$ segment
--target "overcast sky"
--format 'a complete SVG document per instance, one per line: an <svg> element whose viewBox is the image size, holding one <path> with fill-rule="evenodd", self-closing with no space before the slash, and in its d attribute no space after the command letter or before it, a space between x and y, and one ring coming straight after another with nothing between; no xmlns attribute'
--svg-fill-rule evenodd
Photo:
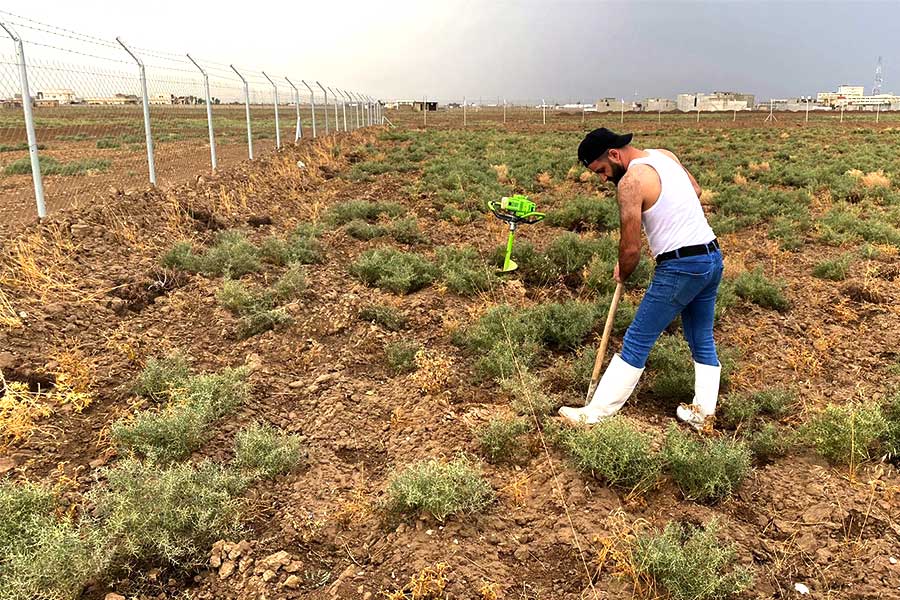
<svg viewBox="0 0 900 600"><path fill-rule="evenodd" d="M193 55L265 70L271 74L312 79L390 99L426 96L443 100L509 100L592 101L599 97L674 96L680 92L730 90L754 93L760 99L814 94L847 82L872 88L877 56L884 56L884 91L900 91L900 2L679 2L675 1L607 2L580 0L346 0L285 2L169 1L148 2L77 0L13 1L1 9L40 21L109 39L119 36L137 46Z"/></svg>

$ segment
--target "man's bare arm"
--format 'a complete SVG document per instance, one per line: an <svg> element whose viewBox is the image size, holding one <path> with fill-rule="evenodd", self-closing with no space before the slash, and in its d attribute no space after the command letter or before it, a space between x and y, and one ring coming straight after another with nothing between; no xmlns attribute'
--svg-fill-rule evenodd
<svg viewBox="0 0 900 600"><path fill-rule="evenodd" d="M617 275L616 280L622 282L628 279L638 265L640 259L641 229L641 214L643 199L643 187L642 182L643 170L639 166L631 170L623 177L618 186L618 202L620 210L620 236Z"/></svg>
<svg viewBox="0 0 900 600"><path fill-rule="evenodd" d="M687 168L683 165L675 154L667 150L663 149L661 151L668 156L673 159L680 164L687 175L693 187L698 198L702 195L702 190L696 180Z"/></svg>

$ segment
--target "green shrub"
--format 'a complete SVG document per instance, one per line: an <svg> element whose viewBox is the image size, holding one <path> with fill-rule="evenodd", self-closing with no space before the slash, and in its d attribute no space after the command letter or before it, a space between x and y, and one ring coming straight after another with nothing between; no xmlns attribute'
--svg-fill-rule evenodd
<svg viewBox="0 0 900 600"><path fill-rule="evenodd" d="M773 283L766 278L761 267L759 267L752 271L746 271L742 273L734 280L735 292L738 296L765 308L771 308L784 313L789 307L789 303L784 294L785 285L783 281Z"/></svg>
<svg viewBox="0 0 900 600"><path fill-rule="evenodd" d="M226 279L218 296L220 303L235 315L240 317L237 332L239 338L246 338L292 322L290 316L282 309L274 307L276 299L288 299L281 295L296 294L296 286L305 284L300 266L296 266L294 270L290 270L276 283L276 287L272 292L258 293L251 292L244 285L237 281Z"/></svg>
<svg viewBox="0 0 900 600"><path fill-rule="evenodd" d="M38 158L42 176L57 175L70 176L83 174L91 171L104 172L110 167L110 161L103 159L84 159L63 163L49 156L42 156ZM30 175L32 171L30 157L25 157L7 164L3 171L3 175Z"/></svg>
<svg viewBox="0 0 900 600"><path fill-rule="evenodd" d="M350 267L351 274L363 281L366 285L378 287L399 294L407 294L418 290L432 283L437 275L437 270L434 265L418 254L402 252L389 248L368 251L358 258Z"/></svg>
<svg viewBox="0 0 900 600"><path fill-rule="evenodd" d="M460 248L445 246L436 249L436 260L441 277L451 291L460 295L468 296L489 290L495 279L494 275L480 258L474 248Z"/></svg>
<svg viewBox="0 0 900 600"><path fill-rule="evenodd" d="M242 314L258 310L262 310L271 308L271 299L251 292L244 284L239 281L229 279L225 279L222 286L217 296L219 303L225 308L235 314Z"/></svg>
<svg viewBox="0 0 900 600"><path fill-rule="evenodd" d="M723 425L734 428L744 425L751 425L761 415L767 415L777 418L783 416L795 401L795 397L792 391L781 389L770 389L748 394L735 393L729 394L723 398L720 404L719 414Z"/></svg>
<svg viewBox="0 0 900 600"><path fill-rule="evenodd" d="M873 403L850 403L842 405L830 404L814 416L803 429L801 435L823 456L834 464L847 464L852 468L864 461L875 456L877 451L881 446L881 439L889 430L888 423L880 407Z"/></svg>
<svg viewBox="0 0 900 600"><path fill-rule="evenodd" d="M391 370L398 374L411 372L416 370L416 366L415 357L421 348L419 344L412 342L401 341L390 343L385 347L385 354L387 364Z"/></svg>
<svg viewBox="0 0 900 600"><path fill-rule="evenodd" d="M595 197L577 197L566 203L562 209L549 212L545 221L552 226L561 227L575 231L590 230L598 230L603 231L619 228L619 208L615 199Z"/></svg>
<svg viewBox="0 0 900 600"><path fill-rule="evenodd" d="M206 563L210 546L217 540L236 534L240 527L240 514L245 503L240 496L248 483L244 477L222 466L207 461L199 464L177 463L165 466L127 458L114 467L103 470L101 479L106 479L106 485L92 490L88 496L110 538L115 540L115 554L123 561L160 559L183 568L197 567Z"/></svg>
<svg viewBox="0 0 900 600"><path fill-rule="evenodd" d="M160 359L153 357L149 358L144 368L138 376L133 387L134 393L148 398L155 401L161 401L168 398L171 390L180 386L189 377L189 366L185 357L181 354L175 353Z"/></svg>
<svg viewBox="0 0 900 600"><path fill-rule="evenodd" d="M401 331L406 325L406 319L403 314L395 308L385 305L377 305L373 304L360 310L359 319L375 323L390 331Z"/></svg>
<svg viewBox="0 0 900 600"><path fill-rule="evenodd" d="M686 499L701 502L716 502L731 495L741 483L750 470L751 453L744 443L726 438L699 438L693 433L682 431L673 423L668 429L662 454L665 465Z"/></svg>
<svg viewBox="0 0 900 600"><path fill-rule="evenodd" d="M187 378L176 388L170 388L168 392L171 402L161 410L140 410L130 419L123 419L113 422L110 433L112 441L119 449L131 451L160 463L165 463L185 459L210 438L209 424L232 411L250 395L246 379L246 369L225 369L221 373L198 375Z"/></svg>
<svg viewBox="0 0 900 600"><path fill-rule="evenodd" d="M371 222L377 220L379 216L384 215L390 217L395 217L403 214L405 210L404 206L394 203L371 202L363 200L344 202L333 206L325 216L324 220L332 226L340 226L357 219Z"/></svg>
<svg viewBox="0 0 900 600"><path fill-rule="evenodd" d="M391 512L402 513L424 511L430 514L439 521L443 522L449 515L457 513L472 513L488 505L494 499L494 493L488 482L483 479L479 469L466 456L460 456L450 462L442 462L435 459L425 460L412 464L392 480L387 490L386 508Z"/></svg>
<svg viewBox="0 0 900 600"><path fill-rule="evenodd" d="M99 149L115 149L120 148L121 142L115 139L105 138L100 138L96 143L96 147Z"/></svg>
<svg viewBox="0 0 900 600"><path fill-rule="evenodd" d="M276 237L271 237L264 240L260 248L260 256L268 262L279 265L294 263L309 264L321 262L323 258L323 252L318 237L320 230L317 226L309 224L300 224L289 234L286 240L282 240Z"/></svg>
<svg viewBox="0 0 900 600"><path fill-rule="evenodd" d="M13 144L0 144L0 153L12 152L17 151L25 151L29 150L29 145L27 141ZM42 144L38 144L37 147L38 150L45 150L46 146Z"/></svg>
<svg viewBox="0 0 900 600"><path fill-rule="evenodd" d="M776 458L785 456L790 448L793 436L793 431L779 426L773 423L765 423L747 437L748 447L758 462L766 463Z"/></svg>
<svg viewBox="0 0 900 600"><path fill-rule="evenodd" d="M248 338L279 327L291 324L294 320L281 308L267 310L262 310L243 314L240 319L236 334L238 338L243 339Z"/></svg>
<svg viewBox="0 0 900 600"><path fill-rule="evenodd" d="M483 453L490 463L514 462L522 462L527 459L527 448L521 439L523 435L531 430L531 425L527 420L519 419L499 419L495 418L476 429L475 434Z"/></svg>
<svg viewBox="0 0 900 600"><path fill-rule="evenodd" d="M517 240L512 251L512 259L518 266L516 273L525 284L539 286L543 286L557 280L560 274L556 266L542 253L537 251L531 243L524 240ZM506 245L496 247L490 259L490 264L500 268L504 264Z"/></svg>
<svg viewBox="0 0 900 600"><path fill-rule="evenodd" d="M424 243L428 241L425 235L419 229L417 219L410 217L395 220L390 229L390 234L393 239L399 243L408 244Z"/></svg>
<svg viewBox="0 0 900 600"><path fill-rule="evenodd" d="M887 426L886 431L883 437L885 448L890 458L896 461L900 456L900 392L897 392L889 399L883 412L885 417Z"/></svg>
<svg viewBox="0 0 900 600"><path fill-rule="evenodd" d="M451 205L445 205L439 213L439 218L443 220L451 222L455 224L467 224L472 222L479 218L480 213L476 211L465 210L457 208Z"/></svg>
<svg viewBox="0 0 900 600"><path fill-rule="evenodd" d="M254 423L249 428L241 430L236 437L236 444L234 464L238 468L251 473L256 477L270 478L290 471L298 466L306 456L300 436L287 434L280 429L264 424Z"/></svg>
<svg viewBox="0 0 900 600"><path fill-rule="evenodd" d="M799 219L794 219L786 217L777 217L772 223L769 228L768 238L779 240L779 249L783 251L792 251L797 250L803 246L806 240L806 235L812 226L812 222L810 218L806 217Z"/></svg>
<svg viewBox="0 0 900 600"><path fill-rule="evenodd" d="M475 364L476 373L492 378L504 378L516 375L519 370L526 369L534 363L540 349L534 325L530 320L522 318L522 310L506 305L501 305L490 309L474 323L454 337L456 342L478 355Z"/></svg>
<svg viewBox="0 0 900 600"><path fill-rule="evenodd" d="M190 242L184 241L176 243L161 259L161 264L166 267L175 268L191 272L198 272L202 270L201 261L201 257L194 253Z"/></svg>
<svg viewBox="0 0 900 600"><path fill-rule="evenodd" d="M613 278L614 269L618 261L617 253L611 256L595 255L587 267L587 274L585 278L586 287L598 293L611 295L615 290L616 282ZM654 270L653 264L646 256L642 255L635 270L625 282L625 289L647 288L650 284Z"/></svg>
<svg viewBox="0 0 900 600"><path fill-rule="evenodd" d="M615 416L604 420L588 429L584 428L573 428L564 430L561 435L561 443L573 459L578 468L604 481L611 486L632 490L645 490L655 485L660 473L660 463L652 448L652 436L639 432L625 417Z"/></svg>
<svg viewBox="0 0 900 600"><path fill-rule="evenodd" d="M305 270L300 263L290 263L287 269L276 282L272 288L275 300L281 302L285 302L293 300L300 296L305 290L307 286Z"/></svg>
<svg viewBox="0 0 900 600"><path fill-rule="evenodd" d="M387 235L389 231L387 227L375 224L371 224L361 219L354 219L347 224L344 228L345 232L353 238L366 241Z"/></svg>
<svg viewBox="0 0 900 600"><path fill-rule="evenodd" d="M752 582L751 572L743 567L734 567L736 560L736 551L733 545L721 545L716 538L717 523L713 521L702 529L671 522L659 533L639 534L634 543L633 553L636 571L651 577L656 584L664 588L673 600L727 600L746 590Z"/></svg>
<svg viewBox="0 0 900 600"><path fill-rule="evenodd" d="M246 238L243 233L233 230L218 233L214 244L202 256L201 267L201 272L210 275L221 275L227 273L235 277L239 277L247 273L255 272L260 270L259 251Z"/></svg>
<svg viewBox="0 0 900 600"><path fill-rule="evenodd" d="M597 305L573 301L569 301L562 303L546 303L537 305L527 312L525 316L532 323L538 338L545 347L562 350L575 348L581 344L594 327L598 317L598 310Z"/></svg>
<svg viewBox="0 0 900 600"><path fill-rule="evenodd" d="M518 415L541 420L552 413L557 404L555 400L545 392L545 387L538 377L523 368L499 380L501 388L512 396L510 405L511 409Z"/></svg>
<svg viewBox="0 0 900 600"><path fill-rule="evenodd" d="M818 278L836 281L842 281L847 277L852 259L852 255L846 254L836 259L823 261L816 264L813 270L813 275Z"/></svg>
<svg viewBox="0 0 900 600"><path fill-rule="evenodd" d="M604 251L608 246L608 238L591 239L587 238L581 238L578 234L567 232L551 241L544 253L548 261L554 268L558 276L568 278L574 283L580 283L583 278L582 273L595 255Z"/></svg>
<svg viewBox="0 0 900 600"><path fill-rule="evenodd" d="M737 296L734 282L726 279L722 279L719 286L715 303L714 316L714 321L718 322L729 310L733 306L737 303Z"/></svg>
<svg viewBox="0 0 900 600"><path fill-rule="evenodd" d="M109 542L102 533L87 526L83 521L66 516L62 507L58 506L55 495L48 489L30 482L18 483L0 480L0 575L0 597L4 600L30 600L36 598L51 600L72 600L79 597L85 585L106 568L108 560L105 546Z"/></svg>

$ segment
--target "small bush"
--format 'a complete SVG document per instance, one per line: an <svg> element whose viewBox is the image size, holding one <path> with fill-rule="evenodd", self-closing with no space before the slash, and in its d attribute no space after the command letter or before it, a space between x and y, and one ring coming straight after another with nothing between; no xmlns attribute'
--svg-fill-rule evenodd
<svg viewBox="0 0 900 600"><path fill-rule="evenodd" d="M852 259L852 255L844 255L836 259L830 260L826 260L816 264L813 270L813 275L818 278L836 281L842 281L847 277Z"/></svg>
<svg viewBox="0 0 900 600"><path fill-rule="evenodd" d="M128 458L120 462L116 467L104 469L101 477L107 484L94 490L88 495L111 540L115 540L115 554L123 560L150 560L159 559L184 568L194 567L205 564L210 546L215 541L236 534L240 527L240 514L245 503L240 496L248 481L242 476L224 467L208 462L195 465L184 463L164 466Z"/></svg>
<svg viewBox="0 0 900 600"><path fill-rule="evenodd" d="M534 363L540 349L537 333L531 320L522 318L521 310L507 305L502 305L490 309L473 324L455 336L455 341L479 355L474 366L479 374L493 378L504 378L517 375L520 370L526 369Z"/></svg>
<svg viewBox="0 0 900 600"><path fill-rule="evenodd" d="M544 391L544 387L540 379L526 370L522 369L499 381L501 388L512 396L510 407L518 415L541 420L551 414L557 403L554 399Z"/></svg>
<svg viewBox="0 0 900 600"><path fill-rule="evenodd" d="M251 244L241 232L231 230L223 232L218 235L214 243L203 256L201 264L203 273L211 275L221 275L227 273L238 278L247 273L255 272L260 270L259 253L256 247Z"/></svg>
<svg viewBox="0 0 900 600"><path fill-rule="evenodd" d="M236 444L234 464L238 468L253 473L255 477L271 478L277 475L286 473L297 467L305 457L300 436L287 434L281 430L271 426L255 423L249 427L239 432L236 437Z"/></svg>
<svg viewBox="0 0 900 600"><path fill-rule="evenodd" d="M715 303L714 314L714 322L718 322L737 302L737 296L734 283L730 280L722 279L719 286Z"/></svg>
<svg viewBox="0 0 900 600"><path fill-rule="evenodd" d="M115 139L105 138L100 138L96 143L96 148L101 149L115 149L120 148L121 142Z"/></svg>
<svg viewBox="0 0 900 600"><path fill-rule="evenodd" d="M268 310L263 310L245 314L241 316L236 334L238 338L243 339L248 338L279 327L291 324L293 320L284 310L279 308Z"/></svg>
<svg viewBox="0 0 900 600"><path fill-rule="evenodd" d="M263 297L250 291L244 284L239 281L230 279L226 279L217 295L219 303L225 308L235 314L242 314L265 309L271 308L271 299Z"/></svg>
<svg viewBox="0 0 900 600"><path fill-rule="evenodd" d="M543 345L549 348L562 350L573 349L581 344L594 327L598 317L598 305L572 301L562 303L545 303L536 306L526 313L526 318L531 321L539 339Z"/></svg>
<svg viewBox="0 0 900 600"><path fill-rule="evenodd" d="M307 286L305 270L300 263L291 263L286 270L273 286L272 290L275 300L281 302L285 302L293 300L300 296L305 290Z"/></svg>
<svg viewBox="0 0 900 600"><path fill-rule="evenodd" d="M17 151L25 151L29 150L29 145L27 141L14 144L0 144L0 153L12 152ZM37 149L40 150L45 150L46 146L42 144L38 144Z"/></svg>
<svg viewBox="0 0 900 600"><path fill-rule="evenodd" d="M70 176L83 174L91 171L104 172L110 167L110 161L103 159L84 159L63 163L49 156L42 156L38 159L42 176L57 175ZM7 164L3 171L4 175L15 175L19 174L28 175L32 173L30 157L25 157Z"/></svg>
<svg viewBox="0 0 900 600"><path fill-rule="evenodd" d="M604 420L588 429L576 428L564 430L561 435L562 445L572 457L577 467L581 470L587 472L613 486L631 490L636 489L645 490L656 484L660 471L660 462L651 449L652 437L636 430L625 417L615 416Z"/></svg>
<svg viewBox="0 0 900 600"><path fill-rule="evenodd" d="M374 286L399 294L407 294L418 290L432 283L438 274L435 266L420 255L402 252L393 249L388 248L368 251L350 266L350 272L367 285Z"/></svg>
<svg viewBox="0 0 900 600"><path fill-rule="evenodd" d="M661 533L642 534L636 538L633 551L636 572L651 576L656 584L665 588L673 600L727 600L747 589L753 580L750 571L742 567L733 567L736 561L736 552L733 545L722 546L715 537L717 524L714 520L703 529L670 522Z"/></svg>
<svg viewBox="0 0 900 600"><path fill-rule="evenodd" d="M896 392L893 396L887 403L884 413L887 425L887 429L883 437L885 446L888 454L895 462L900 456L900 392Z"/></svg>
<svg viewBox="0 0 900 600"><path fill-rule="evenodd" d="M647 364L652 375L651 389L656 396L670 403L690 403L693 397L694 385L694 370L693 361L689 346L681 336L663 334L652 348ZM721 388L727 388L731 373L735 367L734 353L731 349L718 347L718 356L721 367Z"/></svg>
<svg viewBox="0 0 900 600"><path fill-rule="evenodd" d="M281 265L292 263L309 264L321 262L323 258L323 253L321 245L317 237L320 233L320 228L310 224L300 224L289 234L286 241L274 237L266 238L260 248L260 254L263 259L271 263Z"/></svg>
<svg viewBox="0 0 900 600"><path fill-rule="evenodd" d="M201 258L193 252L192 246L190 242L182 241L176 243L161 259L161 264L166 267L175 268L191 272L199 272L201 269Z"/></svg>
<svg viewBox="0 0 900 600"><path fill-rule="evenodd" d="M426 236L419 230L418 223L415 218L410 217L399 219L394 222L390 229L390 235L396 241L403 244L410 244L423 243L428 241Z"/></svg>
<svg viewBox="0 0 900 600"><path fill-rule="evenodd" d="M361 219L354 219L344 227L344 231L353 238L365 241L380 237L387 235L389 231L387 227L375 224L371 224Z"/></svg>
<svg viewBox="0 0 900 600"><path fill-rule="evenodd" d="M523 459L527 459L526 448L521 439L522 435L530 431L532 427L528 421L521 419L492 419L486 424L476 429L475 435L487 460L492 463L511 462L522 462Z"/></svg>
<svg viewBox="0 0 900 600"><path fill-rule="evenodd" d="M149 358L144 368L138 376L133 388L134 393L158 402L166 399L173 388L179 387L189 376L189 366L185 357L180 354L173 354L161 359L153 357Z"/></svg>
<svg viewBox="0 0 900 600"><path fill-rule="evenodd" d="M771 389L748 394L733 393L725 396L720 404L719 414L723 425L733 428L744 425L751 425L761 415L767 415L778 418L784 415L791 404L795 402L794 394L790 390L778 389Z"/></svg>
<svg viewBox="0 0 900 600"><path fill-rule="evenodd" d="M108 558L105 546L108 540L102 533L90 528L83 522L65 515L63 508L58 506L55 495L48 489L32 483L16 483L0 481L0 576L0 598L7 600L29 600L35 598L58 600L79 598L86 584L107 567Z"/></svg>
<svg viewBox="0 0 900 600"><path fill-rule="evenodd" d="M390 369L398 374L411 372L416 370L415 356L421 348L419 344L410 342L401 341L388 344L385 348L386 361Z"/></svg>
<svg viewBox="0 0 900 600"><path fill-rule="evenodd" d="M170 404L161 410L150 410L138 411L132 418L115 421L111 427L111 438L118 448L131 451L161 463L185 459L209 438L209 424L232 411L248 397L249 391L245 369L225 369L221 373L198 375L187 378L176 388L169 388Z"/></svg>
<svg viewBox="0 0 900 600"><path fill-rule="evenodd" d="M443 522L449 515L457 513L471 513L481 509L493 500L494 494L490 484L483 479L478 468L466 456L460 456L450 462L442 462L434 459L417 462L410 466L392 480L387 491L386 508L391 512L406 513L416 511L426 511L439 521Z"/></svg>
<svg viewBox="0 0 900 600"><path fill-rule="evenodd" d="M686 499L702 502L716 502L731 495L750 471L751 453L744 443L726 438L698 438L695 434L682 431L673 423L668 430L662 453L667 468Z"/></svg>
<svg viewBox="0 0 900 600"><path fill-rule="evenodd" d="M385 305L370 305L360 310L359 319L375 323L390 331L401 331L406 325L406 319L402 313L393 307Z"/></svg>
<svg viewBox="0 0 900 600"><path fill-rule="evenodd" d="M481 292L488 291L495 279L485 263L480 260L476 251L472 248L439 247L436 251L436 258L439 271L443 280L451 291L460 295L469 296Z"/></svg>
<svg viewBox="0 0 900 600"><path fill-rule="evenodd" d="M292 322L290 316L282 309L273 307L275 302L281 295L296 294L296 286L301 285L298 279L305 285L299 265L293 272L289 270L282 279L277 282L274 291L258 294L250 291L240 282L226 279L219 293L219 301L223 306L234 314L240 317L237 334L241 338L246 338Z"/></svg>
<svg viewBox="0 0 900 600"><path fill-rule="evenodd" d="M764 308L771 308L784 313L789 307L789 303L783 292L785 286L783 282L773 283L766 278L760 266L754 270L742 273L734 280L735 292L739 297L754 303Z"/></svg>
<svg viewBox="0 0 900 600"><path fill-rule="evenodd" d="M793 432L785 428L780 427L772 423L765 423L760 426L758 430L750 434L747 438L748 447L758 462L763 463L769 462L776 458L785 456L790 448L793 436Z"/></svg>
<svg viewBox="0 0 900 600"><path fill-rule="evenodd" d="M567 203L562 209L549 212L546 219L547 224L552 226L561 227L575 231L581 231L590 229L602 231L614 229L619 226L619 208L615 199L594 197L577 197Z"/></svg>
<svg viewBox="0 0 900 600"><path fill-rule="evenodd" d="M372 222L377 220L380 215L395 217L401 215L405 212L405 208L401 205L393 203L370 202L364 201L350 201L338 204L332 207L325 216L325 221L336 227L357 219Z"/></svg>
<svg viewBox="0 0 900 600"><path fill-rule="evenodd" d="M462 210L451 205L444 206L439 214L440 219L451 222L458 225L471 223L480 217L477 211Z"/></svg>
<svg viewBox="0 0 900 600"><path fill-rule="evenodd" d="M803 430L802 435L820 454L834 464L845 464L852 467L876 455L876 451L881 447L881 438L889 431L889 426L880 407L873 403L849 403L844 405L836 405L830 404L812 418Z"/></svg>

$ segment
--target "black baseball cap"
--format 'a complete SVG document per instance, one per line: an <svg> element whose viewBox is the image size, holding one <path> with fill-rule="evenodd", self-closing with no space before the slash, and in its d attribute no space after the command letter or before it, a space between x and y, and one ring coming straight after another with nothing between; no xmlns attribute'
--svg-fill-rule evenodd
<svg viewBox="0 0 900 600"><path fill-rule="evenodd" d="M621 148L629 144L633 137L632 133L620 135L606 128L598 128L588 133L579 145L578 150L578 160L586 167L608 150Z"/></svg>

